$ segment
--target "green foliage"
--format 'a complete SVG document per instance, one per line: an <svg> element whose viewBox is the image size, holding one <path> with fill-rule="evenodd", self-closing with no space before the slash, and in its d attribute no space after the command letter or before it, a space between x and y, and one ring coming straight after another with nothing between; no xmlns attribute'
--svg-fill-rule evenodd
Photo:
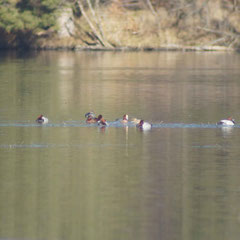
<svg viewBox="0 0 240 240"><path fill-rule="evenodd" d="M54 12L57 8L59 6L60 2L59 0L21 0L17 3L17 7L21 10L23 10L27 9L32 11L34 13L32 14L39 15L39 16L43 13L50 13Z"/></svg>
<svg viewBox="0 0 240 240"><path fill-rule="evenodd" d="M21 0L16 2L4 0L0 0L0 27L8 32L21 31L28 31L45 30L53 26L56 22L56 11L59 4L59 0Z"/></svg>
<svg viewBox="0 0 240 240"><path fill-rule="evenodd" d="M31 34L33 35L39 31L43 31L55 26L57 17L57 11L60 5L60 0L0 0L0 28L1 32L4 32L4 36L7 34L16 35L16 39L20 38L24 38L24 33L28 38Z"/></svg>

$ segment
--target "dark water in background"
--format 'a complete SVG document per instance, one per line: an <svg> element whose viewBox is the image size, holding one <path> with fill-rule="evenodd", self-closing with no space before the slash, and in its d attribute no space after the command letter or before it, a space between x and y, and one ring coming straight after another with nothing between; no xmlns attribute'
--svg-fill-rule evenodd
<svg viewBox="0 0 240 240"><path fill-rule="evenodd" d="M1 53L0 58L0 239L48 239L133 240L131 239L198 240L238 240L240 235L240 147L240 125L233 128L219 128L214 124L220 119L232 116L240 123L240 55L233 53L210 53L152 52L148 53L128 52L124 53L100 52L43 52L21 56L14 53ZM134 126L124 127L112 122L126 113L133 117L141 118L153 123L153 129L145 132L138 131ZM110 122L110 127L102 129L96 126L86 126L83 115L90 110L100 113ZM47 126L38 126L34 121L41 112L51 120Z"/></svg>

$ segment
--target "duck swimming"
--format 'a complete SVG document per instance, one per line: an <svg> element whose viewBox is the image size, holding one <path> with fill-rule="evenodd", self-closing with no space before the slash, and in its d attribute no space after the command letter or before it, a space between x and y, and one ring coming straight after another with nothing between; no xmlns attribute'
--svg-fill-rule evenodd
<svg viewBox="0 0 240 240"><path fill-rule="evenodd" d="M108 124L106 120L101 116L103 115L99 115L97 119L98 124L99 126L104 127L108 126Z"/></svg>
<svg viewBox="0 0 240 240"><path fill-rule="evenodd" d="M86 120L86 123L96 123L98 121L97 118L88 117Z"/></svg>
<svg viewBox="0 0 240 240"><path fill-rule="evenodd" d="M90 117L95 118L95 113L91 111L92 112L89 112L85 114L85 118L86 118Z"/></svg>
<svg viewBox="0 0 240 240"><path fill-rule="evenodd" d="M128 115L126 114L124 115L123 116L123 117L121 121L121 123L126 124L124 123L128 123Z"/></svg>
<svg viewBox="0 0 240 240"><path fill-rule="evenodd" d="M36 120L37 123L44 124L48 123L48 119L41 114Z"/></svg>
<svg viewBox="0 0 240 240"><path fill-rule="evenodd" d="M221 120L216 124L218 125L227 126L231 126L235 125L235 120L231 117L229 117L229 118Z"/></svg>
<svg viewBox="0 0 240 240"><path fill-rule="evenodd" d="M97 118L95 116L94 112L89 112L85 114L85 118L87 118L86 121L86 123L96 123L97 122Z"/></svg>
<svg viewBox="0 0 240 240"><path fill-rule="evenodd" d="M135 126L138 128L142 130L150 130L152 128L152 124L149 123L144 121L145 120L140 120L140 122Z"/></svg>

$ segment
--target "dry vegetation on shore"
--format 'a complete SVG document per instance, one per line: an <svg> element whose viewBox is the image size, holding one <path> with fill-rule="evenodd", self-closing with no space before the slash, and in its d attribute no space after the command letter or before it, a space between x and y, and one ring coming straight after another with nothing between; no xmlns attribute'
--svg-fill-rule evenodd
<svg viewBox="0 0 240 240"><path fill-rule="evenodd" d="M174 49L180 49L184 48L191 49L240 49L240 0L135 0L117 0L103 1L97 0L89 1L79 0L75 2L75 15L72 19L75 29L71 36L63 38L55 37L41 39L38 43L41 47L52 48L64 47L76 49L89 48L94 48L113 49L120 48L159 49L163 48Z"/></svg>

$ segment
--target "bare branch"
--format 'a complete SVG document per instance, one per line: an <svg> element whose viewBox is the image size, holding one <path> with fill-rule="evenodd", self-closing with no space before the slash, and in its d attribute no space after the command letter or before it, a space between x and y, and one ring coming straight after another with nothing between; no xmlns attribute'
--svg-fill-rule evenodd
<svg viewBox="0 0 240 240"><path fill-rule="evenodd" d="M79 6L81 12L84 17L92 30L95 36L101 45L105 47L111 47L112 49L112 45L109 42L104 40L103 34L100 26L97 21L95 11L93 9L91 2L88 0L87 1L91 12L94 18L94 21L97 26L97 29L94 25L90 19L87 15L84 9L84 7L81 0L77 0L77 2Z"/></svg>
<svg viewBox="0 0 240 240"><path fill-rule="evenodd" d="M194 15L202 11L202 9L204 9L207 5L209 1L210 0L205 0L207 1L204 1L200 7L192 12L191 12L188 14L189 16Z"/></svg>
<svg viewBox="0 0 240 240"><path fill-rule="evenodd" d="M234 44L238 43L239 39L235 38L229 45L228 47L230 48L234 46ZM240 42L239 41L239 43L240 43Z"/></svg>
<svg viewBox="0 0 240 240"><path fill-rule="evenodd" d="M102 46L105 46L103 39L102 40L101 36L96 29L87 15L85 11L82 3L81 0L77 0L77 2L81 11L81 12L89 25L92 30L97 38L99 42Z"/></svg>
<svg viewBox="0 0 240 240"><path fill-rule="evenodd" d="M87 0L88 5L92 14L94 20L97 25L96 15L90 0Z"/></svg>
<svg viewBox="0 0 240 240"><path fill-rule="evenodd" d="M209 42L203 44L202 47L205 46L213 45L219 42L227 41L226 40L227 37L222 37L220 38L219 38Z"/></svg>
<svg viewBox="0 0 240 240"><path fill-rule="evenodd" d="M152 2L151 4L151 0L145 0L147 1L147 5L148 5L153 15L157 16L157 14L153 7Z"/></svg>
<svg viewBox="0 0 240 240"><path fill-rule="evenodd" d="M93 19L99 31L99 32L104 39L104 36L103 31L101 26L101 22L99 18L96 14L93 8L92 4L90 0L87 0L87 2L93 17ZM99 0L97 3L97 7L99 7Z"/></svg>
<svg viewBox="0 0 240 240"><path fill-rule="evenodd" d="M201 27L197 27L198 29L203 30L207 32L215 33L216 34L230 36L228 37L240 38L240 35L239 34L235 34L230 32L225 32L212 29Z"/></svg>

